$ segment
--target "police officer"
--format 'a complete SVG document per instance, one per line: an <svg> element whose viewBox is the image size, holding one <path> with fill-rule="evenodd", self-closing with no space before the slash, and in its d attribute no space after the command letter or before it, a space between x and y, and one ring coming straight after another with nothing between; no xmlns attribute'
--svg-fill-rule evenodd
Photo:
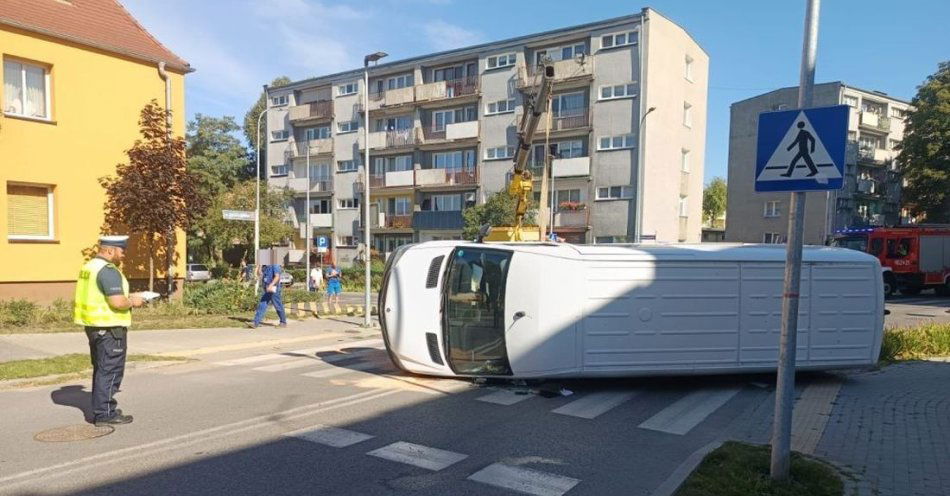
<svg viewBox="0 0 950 496"><path fill-rule="evenodd" d="M126 359L128 328L131 324L131 308L140 307L145 303L140 293L130 294L128 281L116 266L124 259L128 236L101 236L99 240L98 255L83 265L77 283L74 304L74 322L85 327L90 349L93 368L92 403L93 421L97 426L132 423L132 415L124 415L116 406L114 395L119 389L123 378Z"/></svg>

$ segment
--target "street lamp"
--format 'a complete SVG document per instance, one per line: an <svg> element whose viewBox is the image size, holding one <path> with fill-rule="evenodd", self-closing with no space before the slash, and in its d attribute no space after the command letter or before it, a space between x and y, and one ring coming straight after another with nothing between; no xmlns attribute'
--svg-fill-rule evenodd
<svg viewBox="0 0 950 496"><path fill-rule="evenodd" d="M635 219L635 243L642 243L643 200L643 194L644 168L643 141L644 133L643 128L646 117L656 109L656 107L650 107L642 116L639 123L638 134L640 138L640 146L638 146L637 179L637 191Z"/></svg>
<svg viewBox="0 0 950 496"><path fill-rule="evenodd" d="M257 164L255 176L256 184L255 220L254 247L254 253L255 295L259 285L257 279L257 274L260 267L258 257L260 241L260 187L261 165L261 148L262 136L261 138L262 125L261 120L267 112L267 85L264 85L264 90L265 98L264 107L259 114L257 121Z"/></svg>
<svg viewBox="0 0 950 496"><path fill-rule="evenodd" d="M369 88L368 77L368 69L370 61L375 64L388 54L380 51L364 56L364 78L362 103L364 115L364 166L363 177L364 181L363 196L363 219L364 241L364 322L363 327L371 327L371 255L370 214L370 176L369 171L370 163L369 122L368 95ZM381 318L382 309L379 309Z"/></svg>

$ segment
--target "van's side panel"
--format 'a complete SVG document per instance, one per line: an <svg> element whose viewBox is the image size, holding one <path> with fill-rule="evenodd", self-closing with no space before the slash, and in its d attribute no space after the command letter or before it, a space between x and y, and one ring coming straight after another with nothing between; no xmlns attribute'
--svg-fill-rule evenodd
<svg viewBox="0 0 950 496"><path fill-rule="evenodd" d="M642 372L650 371L663 372L690 371L706 368L733 367L737 364L739 289L738 264L731 262L662 262L646 261L624 262L592 262L587 262L587 292L584 325L584 370L591 372L621 371Z"/></svg>
<svg viewBox="0 0 950 496"><path fill-rule="evenodd" d="M810 364L867 364L876 362L880 344L879 332L883 310L880 305L882 291L879 271L871 264L825 264L817 263L812 265L814 297L810 303L814 317L810 347Z"/></svg>
<svg viewBox="0 0 950 496"><path fill-rule="evenodd" d="M779 263L741 263L742 295L740 329L740 365L744 368L776 367L778 358L782 320L782 310L784 265ZM810 319L809 303L811 294L810 264L803 264L801 276L800 299L796 353L796 363L807 363Z"/></svg>

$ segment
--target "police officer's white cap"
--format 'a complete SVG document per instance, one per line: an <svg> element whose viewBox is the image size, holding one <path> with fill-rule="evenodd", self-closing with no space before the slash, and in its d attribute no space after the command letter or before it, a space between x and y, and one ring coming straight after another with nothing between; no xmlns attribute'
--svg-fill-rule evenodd
<svg viewBox="0 0 950 496"><path fill-rule="evenodd" d="M129 236L125 235L108 235L99 237L100 246L113 246L118 247L126 249Z"/></svg>

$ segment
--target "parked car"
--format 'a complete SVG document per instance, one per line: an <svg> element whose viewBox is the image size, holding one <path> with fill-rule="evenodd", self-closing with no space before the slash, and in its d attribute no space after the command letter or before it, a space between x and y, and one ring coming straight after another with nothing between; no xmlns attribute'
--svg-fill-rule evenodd
<svg viewBox="0 0 950 496"><path fill-rule="evenodd" d="M289 287L293 285L294 279L291 273L286 270L282 270L280 276L280 283L282 286Z"/></svg>
<svg viewBox="0 0 950 496"><path fill-rule="evenodd" d="M211 279L211 273L208 267L203 264L188 264L186 270L186 281L207 281Z"/></svg>

